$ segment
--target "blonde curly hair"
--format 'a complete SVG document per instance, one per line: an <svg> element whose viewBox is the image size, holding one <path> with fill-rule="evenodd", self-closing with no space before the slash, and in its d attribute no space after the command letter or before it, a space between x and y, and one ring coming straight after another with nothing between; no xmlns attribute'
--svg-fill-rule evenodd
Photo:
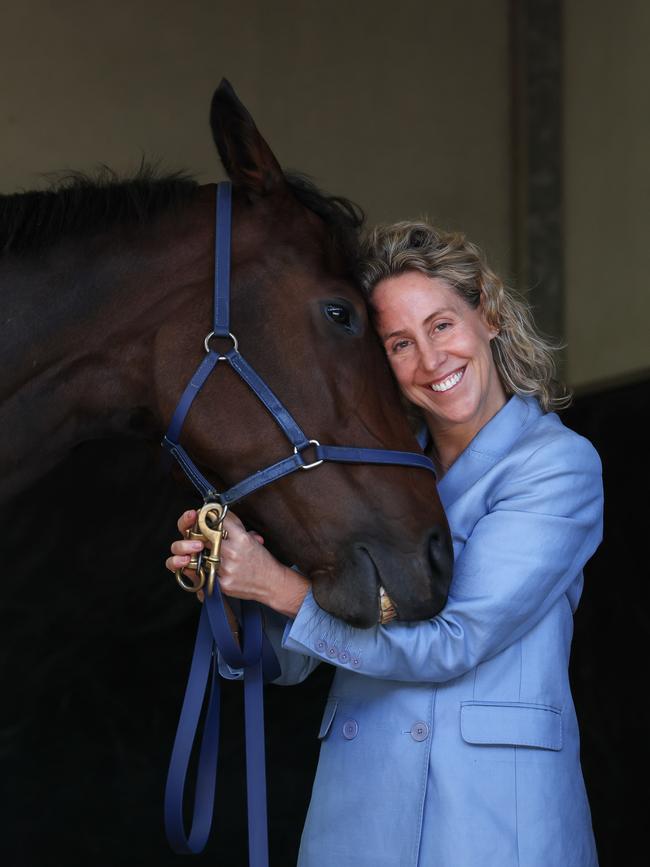
<svg viewBox="0 0 650 867"><path fill-rule="evenodd" d="M403 221L391 225L377 226L365 240L362 246L359 276L366 295L370 301L374 287L383 279L409 271L419 271L433 278L444 279L474 310L481 305L488 325L499 331L491 342L492 353L505 393L536 397L545 413L564 408L571 402L571 394L557 376L555 353L561 346L538 332L529 306L525 300L506 287L503 282L489 267L480 249L459 232L448 232L437 229L427 223Z"/></svg>

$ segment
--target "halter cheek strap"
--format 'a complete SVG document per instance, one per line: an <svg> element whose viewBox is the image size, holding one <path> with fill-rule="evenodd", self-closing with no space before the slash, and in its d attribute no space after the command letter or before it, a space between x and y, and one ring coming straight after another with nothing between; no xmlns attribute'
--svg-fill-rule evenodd
<svg viewBox="0 0 650 867"><path fill-rule="evenodd" d="M378 449L324 445L308 438L291 414L269 387L239 352L236 338L230 333L230 264L232 187L228 181L217 186L215 268L213 318L213 328L205 340L206 354L184 391L174 412L163 444L179 463L203 498L231 505L256 490L298 469L306 469L326 461L350 463L370 463L412 466L435 472L433 464L426 456L416 453ZM193 401L219 362L227 362L257 397L283 432L294 450L293 454L275 464L257 472L225 491L217 492L196 467L179 442L182 427ZM213 336L232 339L234 346L222 355L209 347ZM314 443L316 460L307 462L300 453Z"/></svg>
<svg viewBox="0 0 650 867"><path fill-rule="evenodd" d="M239 352L237 339L230 331L230 280L232 189L229 181L217 185L213 327L204 342L206 353L180 398L162 444L176 460L205 502L232 505L251 493L297 470L311 470L326 461L410 466L435 472L433 463L423 454L390 450L320 444L317 440L309 439L288 410ZM206 596L201 615L191 668L170 764L165 795L165 827L170 846L179 853L198 853L206 846L212 821L219 734L219 681L217 675L218 653L231 666L244 669L249 840L249 863L255 867L267 867L268 859L262 682L278 678L281 669L262 628L260 606L253 602L242 602L243 649L239 649L232 637L218 583L212 594ZM199 470L180 443L182 428L192 403L219 362L228 363L261 402L287 438L292 450L285 458L252 474L225 491L217 491ZM186 836L183 819L183 797L188 766L205 694L209 686L210 694L200 752L191 832ZM234 345L222 355L211 347L212 337L229 338ZM312 457L304 457L308 449Z"/></svg>

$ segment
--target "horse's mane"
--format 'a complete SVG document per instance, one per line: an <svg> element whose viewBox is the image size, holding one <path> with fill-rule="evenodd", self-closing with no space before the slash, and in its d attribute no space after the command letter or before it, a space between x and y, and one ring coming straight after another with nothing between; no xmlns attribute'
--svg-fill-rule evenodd
<svg viewBox="0 0 650 867"><path fill-rule="evenodd" d="M57 176L48 189L0 196L0 254L24 254L46 248L67 237L73 237L105 231L117 224L134 223L147 223L163 212L182 206L193 198L198 188L197 182L185 172L176 172L159 175L155 167L143 161L136 175L124 180L108 167L103 165L94 177L77 171Z"/></svg>
<svg viewBox="0 0 650 867"><path fill-rule="evenodd" d="M198 182L184 171L161 174L150 164L143 162L134 177L123 179L105 165L93 176L79 172L69 172L57 176L48 189L0 196L0 255L10 254L23 255L49 247L65 238L103 232L116 225L134 223L148 223L165 212L177 209L192 201L198 189ZM363 221L363 213L359 207L345 198L323 194L306 176L292 173L286 175L287 182L298 200L324 220L335 243L349 259L354 259L357 252L358 231Z"/></svg>

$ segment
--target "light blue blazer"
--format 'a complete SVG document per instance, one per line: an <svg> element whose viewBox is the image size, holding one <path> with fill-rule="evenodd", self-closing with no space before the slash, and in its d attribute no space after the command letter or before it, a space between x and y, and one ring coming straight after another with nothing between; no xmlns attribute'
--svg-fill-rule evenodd
<svg viewBox="0 0 650 867"><path fill-rule="evenodd" d="M591 867L598 864L580 763L578 727L567 676L573 619L583 586L582 568L601 541L603 508L600 459L590 443L565 427L555 414L542 414L536 399L514 396L483 428L440 481L439 490L452 532L455 555L454 574L447 606L431 621L407 624L397 622L361 631L321 611L309 593L294 621L266 611L266 627L283 667L279 683L297 683L322 660L338 667L320 727L321 753L299 855L299 867Z"/></svg>

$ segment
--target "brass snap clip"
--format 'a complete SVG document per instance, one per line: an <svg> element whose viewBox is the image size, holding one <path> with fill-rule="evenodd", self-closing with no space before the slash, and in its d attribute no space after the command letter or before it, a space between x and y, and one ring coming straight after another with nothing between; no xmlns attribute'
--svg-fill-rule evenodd
<svg viewBox="0 0 650 867"><path fill-rule="evenodd" d="M184 568L195 572L198 580L189 583L183 573L183 569L177 570L175 574L177 583L184 591L196 593L204 588L208 595L212 595L220 561L220 553L222 541L228 536L223 527L223 523L229 507L216 502L208 502L200 509L195 523L192 528L186 531L186 538L200 541L209 546L209 553L204 550L192 555L189 564Z"/></svg>

